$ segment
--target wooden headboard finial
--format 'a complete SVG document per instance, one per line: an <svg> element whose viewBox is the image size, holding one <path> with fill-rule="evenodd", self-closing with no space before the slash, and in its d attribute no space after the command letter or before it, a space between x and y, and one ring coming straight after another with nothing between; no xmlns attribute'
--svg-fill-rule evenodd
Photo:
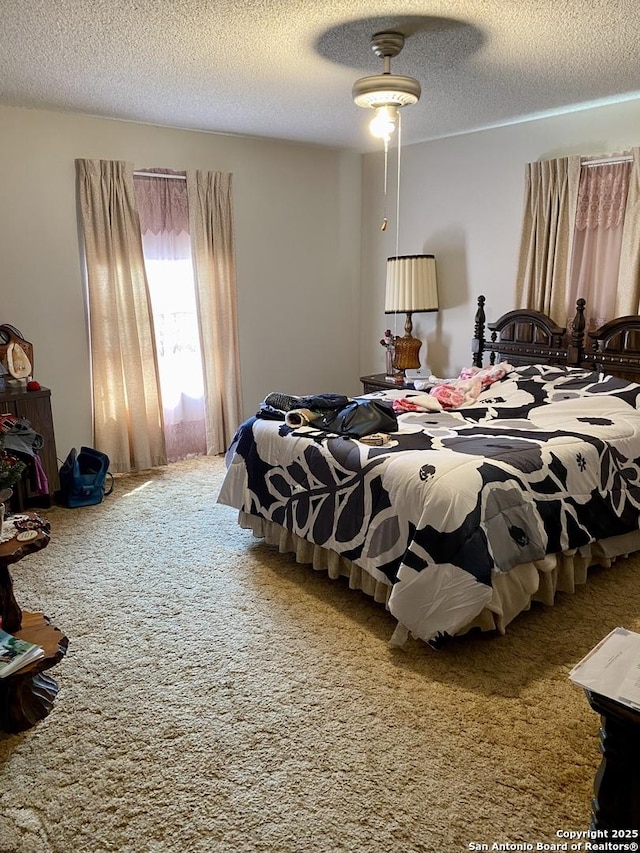
<svg viewBox="0 0 640 853"><path fill-rule="evenodd" d="M472 361L473 365L479 368L483 366L483 357L485 341L484 335L486 319L484 307L486 301L484 295L479 295L477 301L478 307L475 316L474 337L472 343Z"/></svg>
<svg viewBox="0 0 640 853"><path fill-rule="evenodd" d="M586 302L584 298L579 298L576 302L576 313L572 322L570 330L570 344L568 348L567 361L568 365L576 365L580 364L584 356L585 317L584 316Z"/></svg>

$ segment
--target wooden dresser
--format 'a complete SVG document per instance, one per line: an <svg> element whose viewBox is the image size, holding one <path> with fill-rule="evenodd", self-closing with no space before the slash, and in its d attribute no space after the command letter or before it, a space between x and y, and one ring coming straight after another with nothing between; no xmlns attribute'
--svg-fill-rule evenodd
<svg viewBox="0 0 640 853"><path fill-rule="evenodd" d="M0 392L0 412L12 414L18 418L27 419L35 431L42 436L44 443L38 454L49 484L49 495L37 495L31 488L28 476L23 477L23 481L14 488L14 497L11 508L18 512L30 507L47 507L51 505L54 492L59 488L58 464L51 406L51 391L47 388L42 387L36 391L27 391L23 389L6 389Z"/></svg>

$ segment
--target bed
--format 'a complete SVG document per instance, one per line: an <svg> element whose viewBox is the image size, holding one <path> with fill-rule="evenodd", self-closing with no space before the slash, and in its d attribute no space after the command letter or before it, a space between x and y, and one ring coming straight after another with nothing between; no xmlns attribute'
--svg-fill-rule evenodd
<svg viewBox="0 0 640 853"><path fill-rule="evenodd" d="M366 395L396 406L399 426L380 447L329 433L306 423L293 427L270 417L253 417L240 426L227 455L228 468L218 501L239 510L239 523L271 544L335 578L341 576L388 608L398 622L390 642L401 646L410 634L433 645L474 628L503 632L509 623L536 600L551 605L558 591L570 592L586 581L589 565L609 566L617 558L640 549L640 384L640 316L620 318L591 333L584 330L584 300L579 300L570 330L562 329L541 313L516 309L487 325L484 296L478 299L466 400L462 406L433 411L423 392L392 390Z"/></svg>

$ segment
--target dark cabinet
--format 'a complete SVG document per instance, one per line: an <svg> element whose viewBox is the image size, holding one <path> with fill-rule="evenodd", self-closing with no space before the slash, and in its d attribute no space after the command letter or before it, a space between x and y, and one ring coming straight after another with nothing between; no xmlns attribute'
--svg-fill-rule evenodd
<svg viewBox="0 0 640 853"><path fill-rule="evenodd" d="M44 442L39 454L43 469L48 481L49 493L46 495L38 494L33 487L28 469L22 480L14 490L14 498L12 502L12 509L19 511L32 507L47 507L51 505L52 498L59 485L58 464L51 407L51 391L47 388L42 387L36 391L27 391L23 389L3 390L0 394L0 412L13 414L14 416L28 420L35 431L42 436Z"/></svg>
<svg viewBox="0 0 640 853"><path fill-rule="evenodd" d="M393 381L387 380L385 374L373 374L359 377L363 387L363 394L389 389L395 390L404 389L415 389L412 383L402 381Z"/></svg>
<svg viewBox="0 0 640 853"><path fill-rule="evenodd" d="M599 838L619 839L617 848L613 847L606 849L637 849L630 844L626 848L623 842L627 839L637 839L640 828L640 776L637 771L640 761L640 712L608 697L586 690L586 696L592 708L601 715L600 744L602 760L594 782L594 798L592 802L592 812L591 829L605 831Z"/></svg>

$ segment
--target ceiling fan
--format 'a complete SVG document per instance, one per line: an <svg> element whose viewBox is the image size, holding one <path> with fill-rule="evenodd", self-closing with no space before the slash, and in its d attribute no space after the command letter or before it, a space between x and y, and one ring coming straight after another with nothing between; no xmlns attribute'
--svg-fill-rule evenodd
<svg viewBox="0 0 640 853"><path fill-rule="evenodd" d="M383 74L362 77L354 82L352 90L353 101L359 106L374 109L374 116L369 126L373 135L384 140L386 146L396 126L400 108L417 103L421 95L421 85L415 78L391 74L391 58L399 54L405 44L405 37L401 32L383 31L373 35L371 39L371 48L375 54L383 59Z"/></svg>

